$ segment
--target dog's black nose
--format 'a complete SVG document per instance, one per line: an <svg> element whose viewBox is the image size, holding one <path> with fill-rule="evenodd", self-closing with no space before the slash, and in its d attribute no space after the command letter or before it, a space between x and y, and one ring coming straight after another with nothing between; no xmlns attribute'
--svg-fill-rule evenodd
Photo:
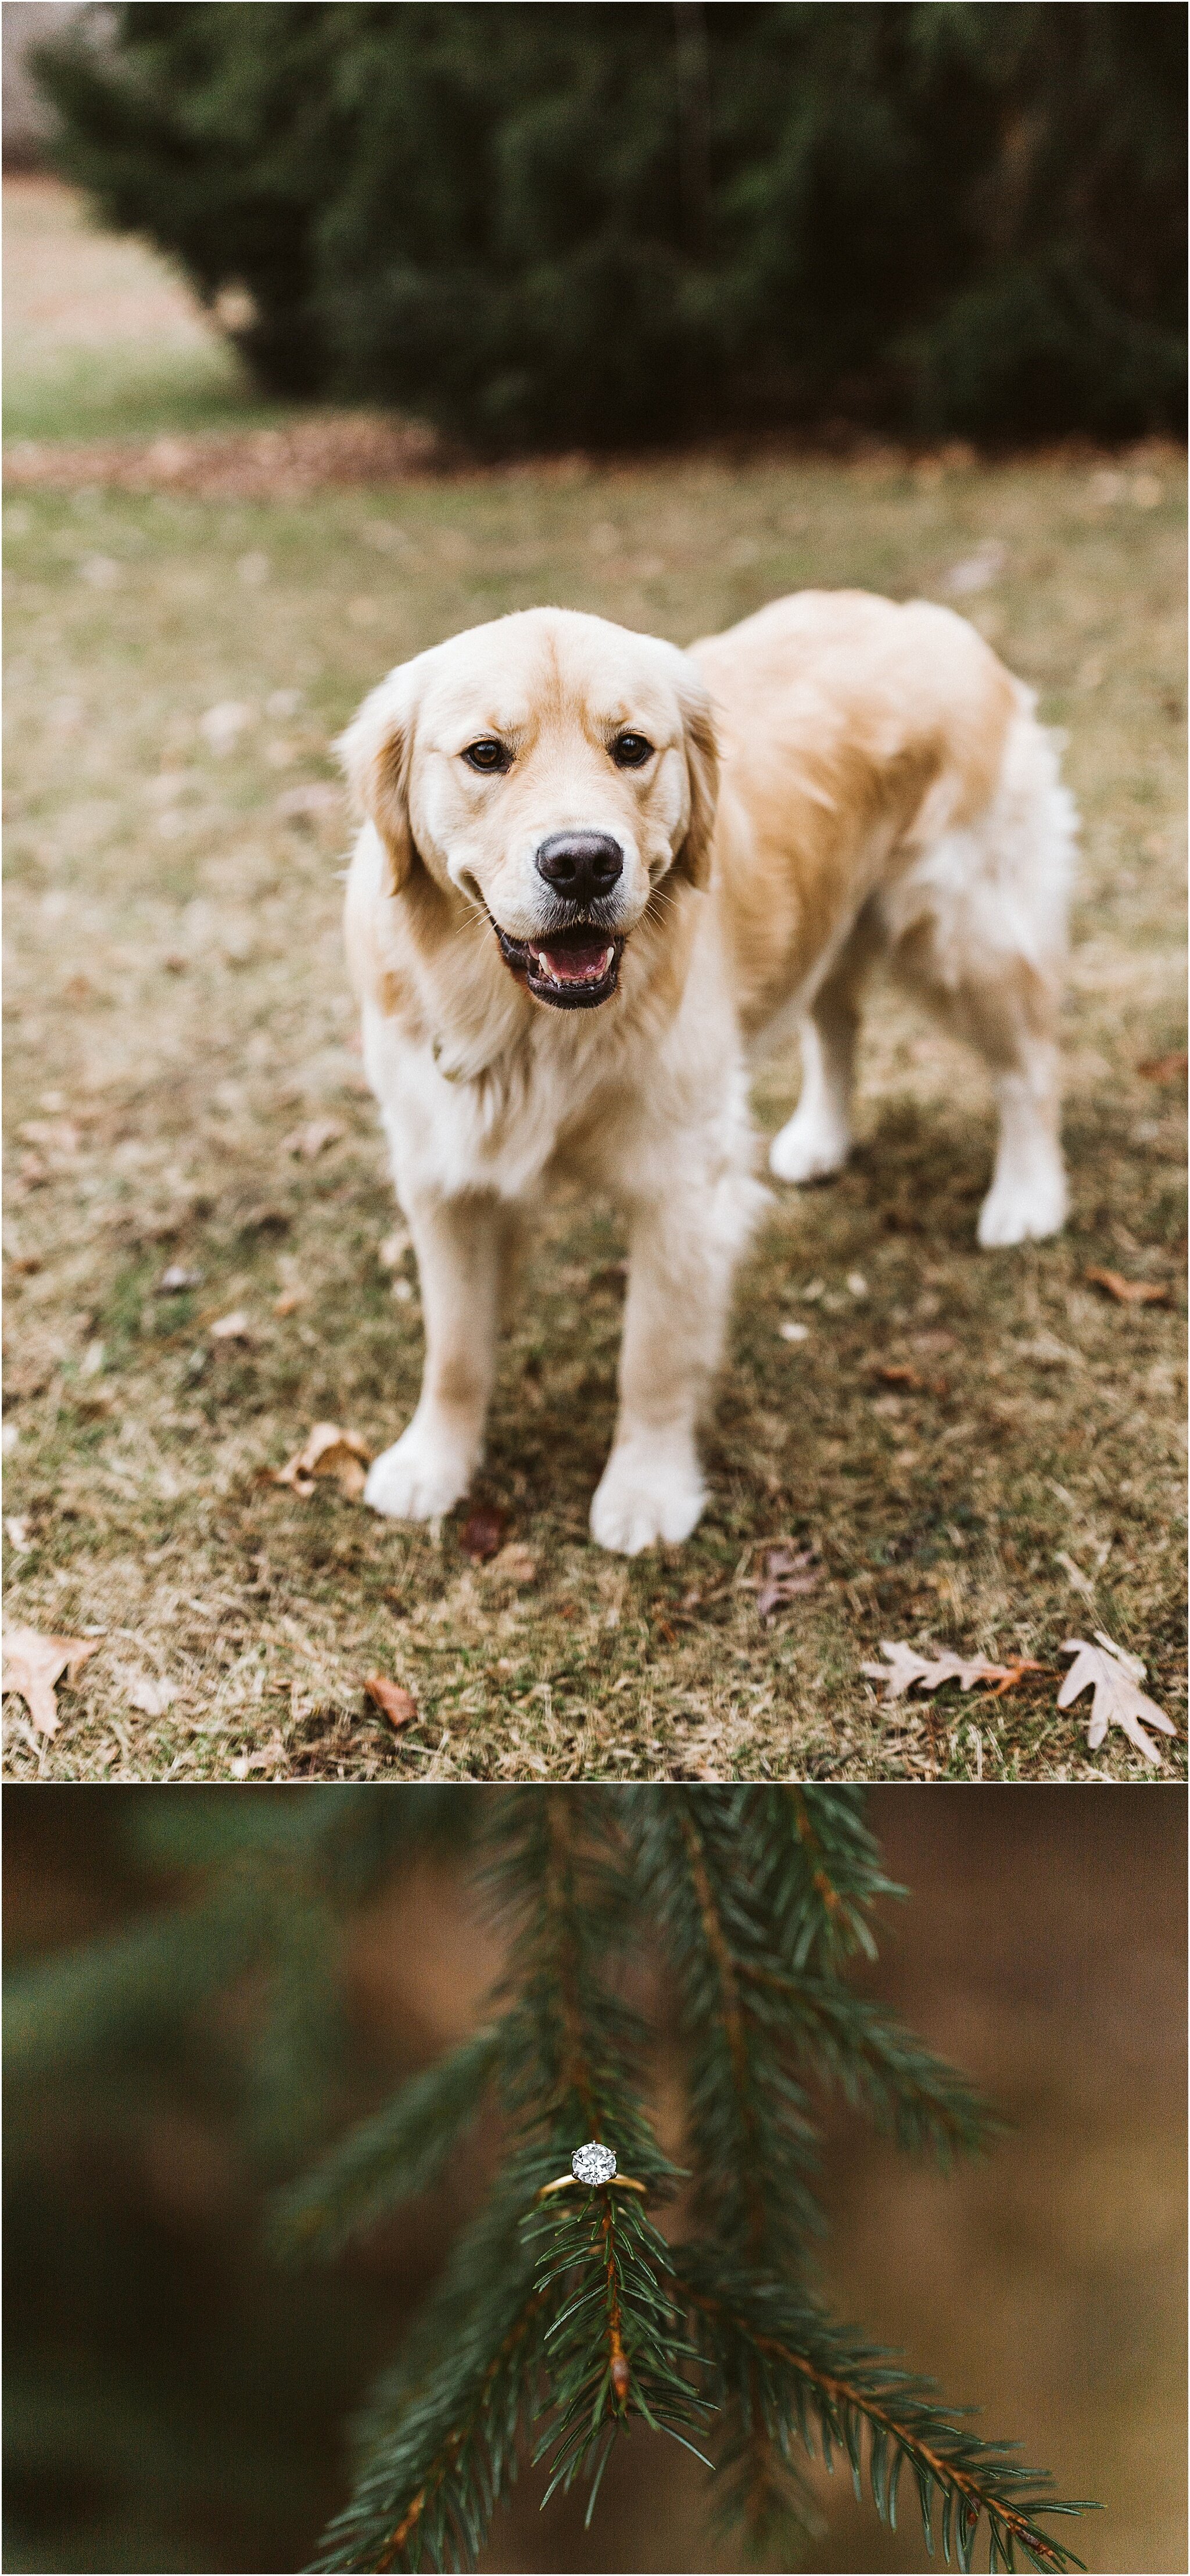
<svg viewBox="0 0 1190 2576"><path fill-rule="evenodd" d="M623 852L612 836L594 831L563 831L547 836L536 852L536 869L554 892L566 901L583 906L609 894L623 872Z"/></svg>

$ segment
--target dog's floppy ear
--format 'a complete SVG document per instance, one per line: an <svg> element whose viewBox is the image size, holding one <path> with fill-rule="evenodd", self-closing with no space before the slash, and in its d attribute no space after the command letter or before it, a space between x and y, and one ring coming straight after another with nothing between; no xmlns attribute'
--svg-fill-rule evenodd
<svg viewBox="0 0 1190 2576"><path fill-rule="evenodd" d="M710 880L712 838L719 783L719 755L710 697L693 664L685 663L680 689L690 794L690 816L685 835L674 856L674 866L697 888L705 888Z"/></svg>
<svg viewBox="0 0 1190 2576"><path fill-rule="evenodd" d="M415 662L398 667L369 694L353 721L334 745L360 813L372 822L384 845L390 861L390 892L399 893L409 877L416 855L409 819L408 786L416 692Z"/></svg>

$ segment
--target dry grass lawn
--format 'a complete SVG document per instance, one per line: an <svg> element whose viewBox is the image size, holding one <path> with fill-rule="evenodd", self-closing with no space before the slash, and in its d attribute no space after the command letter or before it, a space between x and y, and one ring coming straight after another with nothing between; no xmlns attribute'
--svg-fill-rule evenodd
<svg viewBox="0 0 1190 2576"><path fill-rule="evenodd" d="M39 1743L7 1700L12 1777L693 1777L1064 1778L1152 1776L1118 1734L1088 1757L1085 1703L1057 1710L1062 1640L1101 1629L1148 1664L1150 1691L1180 1723L1160 1776L1182 1769L1183 1080L1141 1070L1182 1046L1182 470L1173 455L976 465L885 455L858 462L693 460L594 470L573 464L264 503L86 489L21 493L9 503L8 1446L5 1511L10 1617L102 1641ZM377 1258L394 1220L375 1110L363 1087L337 926L345 823L326 746L363 691L390 663L459 627L541 599L562 601L683 639L814 582L935 596L986 541L1004 549L1000 572L963 603L1069 734L1068 770L1085 822L1067 1027L1073 1220L1058 1244L986 1256L973 1243L992 1141L989 1102L974 1064L886 994L876 996L864 1052L859 1153L837 1185L779 1196L744 1275L707 1445L713 1503L687 1547L625 1566L591 1547L585 1518L612 1426L623 1239L609 1209L562 1204L542 1234L504 1357L480 1499L536 1569L528 1582L464 1553L461 1514L427 1533L385 1525L326 1483L305 1501L265 1480L324 1416L383 1446L415 1402L421 1346L415 1276ZM1041 1662L1014 1690L884 1704L859 1670L885 1636ZM777 1539L819 1551L818 1587L761 1624L753 1579ZM418 1719L395 1738L361 1686L378 1669L414 1692ZM755 1104L770 1131L797 1094L796 1048L768 1065ZM1168 1304L1120 1305L1086 1278L1096 1266L1167 1289ZM159 1293L168 1266L198 1275L183 1294ZM332 1130L309 1159L292 1142L320 1122ZM211 1331L238 1311L246 1338Z"/></svg>

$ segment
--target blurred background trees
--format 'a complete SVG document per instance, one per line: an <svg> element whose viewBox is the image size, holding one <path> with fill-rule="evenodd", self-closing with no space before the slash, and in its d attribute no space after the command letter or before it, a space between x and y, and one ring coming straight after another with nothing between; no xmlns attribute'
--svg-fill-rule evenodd
<svg viewBox="0 0 1190 2576"><path fill-rule="evenodd" d="M270 391L390 403L482 448L605 446L734 430L838 422L1019 440L1079 430L1106 437L1182 426L1184 375L1186 11L1175 5L870 5L519 5L356 5L145 5L84 14L36 59L57 120L56 162L113 225L141 232L177 258Z"/></svg>

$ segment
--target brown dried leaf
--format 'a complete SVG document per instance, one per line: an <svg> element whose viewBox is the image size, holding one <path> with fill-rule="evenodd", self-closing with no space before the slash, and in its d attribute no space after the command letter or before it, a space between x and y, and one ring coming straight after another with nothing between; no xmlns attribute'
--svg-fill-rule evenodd
<svg viewBox="0 0 1190 2576"><path fill-rule="evenodd" d="M495 1556L502 1545L506 1524L506 1515L494 1506L477 1506L470 1514L461 1533L460 1542L463 1551L475 1561L482 1562Z"/></svg>
<svg viewBox="0 0 1190 2576"><path fill-rule="evenodd" d="M399 1729L417 1718L417 1704L411 1692L406 1688L396 1684L377 1672L366 1677L364 1683L365 1692L387 1719L394 1729Z"/></svg>
<svg viewBox="0 0 1190 2576"><path fill-rule="evenodd" d="M1092 1751L1102 1744L1110 1723L1118 1724L1143 1757L1157 1767L1162 1759L1140 1719L1172 1736L1177 1732L1172 1722L1137 1685L1146 1677L1144 1664L1119 1647L1103 1632L1095 1631L1095 1644L1079 1639L1066 1640L1059 1651L1077 1658L1063 1680L1056 1703L1062 1709L1072 1704L1088 1687L1094 1691L1087 1740Z"/></svg>
<svg viewBox="0 0 1190 2576"><path fill-rule="evenodd" d="M1169 1302L1169 1284L1129 1280L1114 1270L1100 1267L1089 1267L1085 1274L1088 1281L1101 1287L1116 1301L1128 1305L1143 1305Z"/></svg>
<svg viewBox="0 0 1190 2576"><path fill-rule="evenodd" d="M273 1483L288 1486L304 1499L312 1495L315 1478L332 1477L350 1499L358 1499L364 1489L367 1467L373 1453L358 1435L330 1422L315 1423L302 1448L268 1479Z"/></svg>
<svg viewBox="0 0 1190 2576"><path fill-rule="evenodd" d="M1185 1079L1188 1071L1188 1059L1186 1051L1174 1051L1164 1055L1139 1062L1136 1069L1143 1078L1160 1083L1169 1083Z"/></svg>
<svg viewBox="0 0 1190 2576"><path fill-rule="evenodd" d="M26 1626L8 1630L4 1643L2 1687L4 1693L15 1692L24 1699L35 1727L45 1734L54 1735L59 1725L55 1697L55 1686L64 1674L67 1684L72 1686L84 1662L97 1651L102 1640L51 1635L47 1637Z"/></svg>
<svg viewBox="0 0 1190 2576"><path fill-rule="evenodd" d="M794 1551L783 1544L765 1551L763 1575L757 1587L756 1612L763 1623L770 1623L779 1607L813 1590L820 1579L821 1567L816 1563L813 1549Z"/></svg>

